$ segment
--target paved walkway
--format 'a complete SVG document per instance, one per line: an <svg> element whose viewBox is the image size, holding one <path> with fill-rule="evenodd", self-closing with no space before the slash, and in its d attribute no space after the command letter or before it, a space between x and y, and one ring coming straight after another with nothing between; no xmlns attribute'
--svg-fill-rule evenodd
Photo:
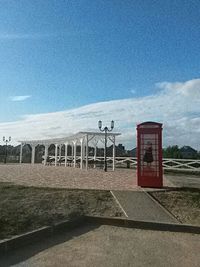
<svg viewBox="0 0 200 267"><path fill-rule="evenodd" d="M125 212L130 219L137 220L152 221L170 223L177 223L179 222L151 197L146 192L142 191L138 192L124 191L111 191L119 202Z"/></svg>
<svg viewBox="0 0 200 267"><path fill-rule="evenodd" d="M0 266L5 267L10 266L10 264L17 264L11 266L22 267L87 267L91 266L98 267L124 267L131 266L142 267L147 266L158 267L162 266L169 267L173 266L180 267L195 267L199 266L200 258L200 236L196 234L177 233L156 231L142 230L103 225L99 227L91 229L83 227L82 229L75 229L66 235L62 235L61 240L57 239L41 242L30 247L26 247L21 252L18 250L5 260L0 260Z"/></svg>

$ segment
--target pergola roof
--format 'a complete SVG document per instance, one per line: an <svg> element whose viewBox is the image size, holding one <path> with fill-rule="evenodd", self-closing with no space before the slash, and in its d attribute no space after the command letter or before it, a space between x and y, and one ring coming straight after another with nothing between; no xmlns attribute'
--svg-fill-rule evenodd
<svg viewBox="0 0 200 267"><path fill-rule="evenodd" d="M63 144L76 142L80 142L81 138L84 141L87 137L89 142L91 140L94 138L97 141L101 140L105 135L105 133L99 132L79 132L73 135L61 138L46 139L40 140L25 140L19 141L21 144L26 145L24 144L37 145L47 145L56 144L60 145ZM122 134L119 133L109 132L107 134L108 139L109 137L111 138Z"/></svg>

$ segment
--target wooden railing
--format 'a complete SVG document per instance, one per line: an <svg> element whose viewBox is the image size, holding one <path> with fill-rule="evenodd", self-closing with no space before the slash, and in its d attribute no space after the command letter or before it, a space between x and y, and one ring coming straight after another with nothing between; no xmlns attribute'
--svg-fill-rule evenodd
<svg viewBox="0 0 200 267"><path fill-rule="evenodd" d="M181 171L196 172L200 172L200 160L190 159L169 159L165 158L164 160L163 158L163 166L165 170L177 170Z"/></svg>
<svg viewBox="0 0 200 267"><path fill-rule="evenodd" d="M177 159L167 158L163 158L163 166L164 170L176 170L181 171L196 172L200 172L200 160L188 159ZM135 157L116 157L116 166L121 165L129 165L130 163L130 167L136 167L137 165L137 158Z"/></svg>
<svg viewBox="0 0 200 267"><path fill-rule="evenodd" d="M163 166L164 170L174 170L192 172L200 172L200 160L190 159L181 159L163 158ZM136 168L137 164L137 158L135 157L115 157L115 166L118 167ZM96 165L103 164L104 160L104 157L99 157L99 156L95 158L93 156L89 156L88 158L88 162L96 164ZM107 157L107 159L108 165L112 164L113 158L111 157ZM73 162L73 160L72 156L68 156L67 159L69 162ZM61 157L62 164L64 162L65 158L66 157L62 156ZM77 156L76 161L79 162L80 160L80 156ZM50 156L51 159L55 161L55 156Z"/></svg>

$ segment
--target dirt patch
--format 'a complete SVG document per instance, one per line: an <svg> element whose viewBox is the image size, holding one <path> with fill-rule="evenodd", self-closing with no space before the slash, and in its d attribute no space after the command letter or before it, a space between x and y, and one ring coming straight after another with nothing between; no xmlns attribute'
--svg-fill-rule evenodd
<svg viewBox="0 0 200 267"><path fill-rule="evenodd" d="M50 188L43 188L19 186L7 183L0 183L0 239L6 238L38 228L46 225L50 225L56 222L80 215L84 215L115 216L123 216L122 212L116 203L109 191L97 190L58 189Z"/></svg>
<svg viewBox="0 0 200 267"><path fill-rule="evenodd" d="M178 188L180 189L175 189L164 191L150 192L151 195L158 201L170 212L182 223L197 225L200 225L200 189L192 188Z"/></svg>

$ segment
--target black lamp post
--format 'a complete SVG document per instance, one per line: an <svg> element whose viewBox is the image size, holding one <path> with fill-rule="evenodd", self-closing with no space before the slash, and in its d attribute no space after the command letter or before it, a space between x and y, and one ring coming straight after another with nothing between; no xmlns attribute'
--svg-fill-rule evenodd
<svg viewBox="0 0 200 267"><path fill-rule="evenodd" d="M5 151L5 156L4 161L5 165L7 161L7 144L11 141L11 137L10 136L7 140L5 137L6 136L3 136L3 140L6 144Z"/></svg>
<svg viewBox="0 0 200 267"><path fill-rule="evenodd" d="M104 158L104 171L107 172L107 132L111 132L113 130L114 126L114 122L112 119L111 123L111 127L110 130L107 126L103 128L102 127L102 123L101 119L98 123L99 130L102 132L105 132L105 143Z"/></svg>

